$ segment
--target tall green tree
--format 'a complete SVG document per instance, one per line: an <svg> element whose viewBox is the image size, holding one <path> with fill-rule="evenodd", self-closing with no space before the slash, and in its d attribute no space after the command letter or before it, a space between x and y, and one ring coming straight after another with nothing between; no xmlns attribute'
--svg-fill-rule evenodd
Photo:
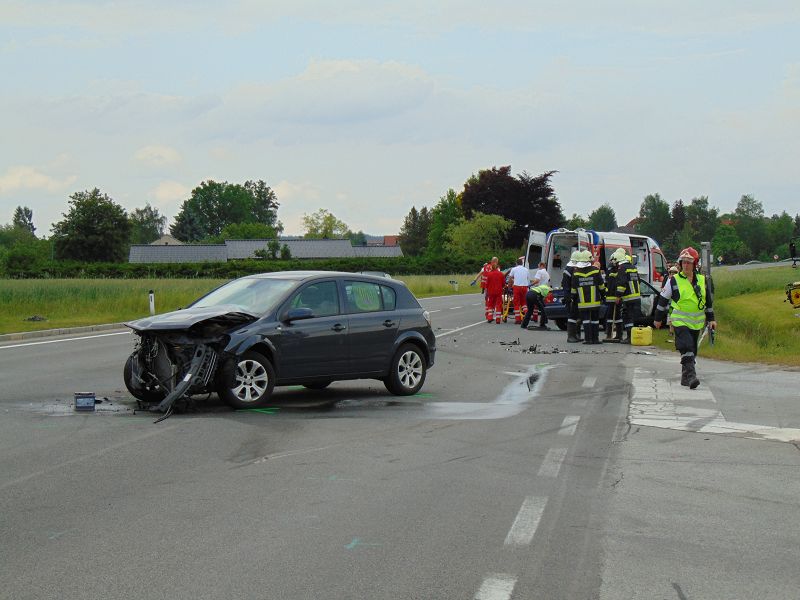
<svg viewBox="0 0 800 600"><path fill-rule="evenodd" d="M717 257L721 257L726 264L732 264L749 258L749 251L738 235L734 227L726 224L720 224L717 228L716 233L712 241L712 253Z"/></svg>
<svg viewBox="0 0 800 600"><path fill-rule="evenodd" d="M399 243L403 250L404 254L411 256L417 256L425 252L428 241L428 236L431 224L431 216L426 206L419 211L413 206L405 218L399 233Z"/></svg>
<svg viewBox="0 0 800 600"><path fill-rule="evenodd" d="M590 229L590 221L577 213L573 213L573 214L570 218L566 220L565 227L570 230L574 230L579 228L586 229Z"/></svg>
<svg viewBox="0 0 800 600"><path fill-rule="evenodd" d="M204 239L203 242L214 244L220 244L227 240L257 240L272 239L277 237L277 233L272 226L262 223L233 223L225 226L219 236L212 236Z"/></svg>
<svg viewBox="0 0 800 600"><path fill-rule="evenodd" d="M57 258L93 262L101 261L120 262L127 258L131 225L125 210L97 188L75 193L70 197L68 212L61 215L65 218L52 227L55 254Z"/></svg>
<svg viewBox="0 0 800 600"><path fill-rule="evenodd" d="M427 253L433 255L440 255L446 252L446 247L447 237L446 233L449 226L456 224L463 218L463 212L461 206L461 200L458 194L451 188L447 192L430 211L430 225L428 233L427 248Z"/></svg>
<svg viewBox="0 0 800 600"><path fill-rule="evenodd" d="M665 201L664 201L658 193L647 195L640 206L639 217L639 222L637 226L637 231L642 234L650 237L660 242L669 238L673 231L669 204Z"/></svg>
<svg viewBox="0 0 800 600"><path fill-rule="evenodd" d="M170 226L170 233L177 239L182 241L191 243L200 241L208 235L206 226L202 220L202 216L196 212L195 206L188 200L182 203L181 209Z"/></svg>
<svg viewBox="0 0 800 600"><path fill-rule="evenodd" d="M610 232L618 226L614 209L607 203L604 203L589 214L588 219L590 228L596 231L603 231Z"/></svg>
<svg viewBox="0 0 800 600"><path fill-rule="evenodd" d="M326 209L321 208L311 214L303 214L303 221L305 232L304 237L308 239L343 239L349 236L350 230L346 223L338 219Z"/></svg>
<svg viewBox="0 0 800 600"><path fill-rule="evenodd" d="M29 231L31 235L35 235L36 228L33 223L33 211L28 207L17 206L14 213L12 221L13 226L25 230Z"/></svg>
<svg viewBox="0 0 800 600"><path fill-rule="evenodd" d="M508 231L504 240L505 245L515 247L527 239L529 229L548 231L563 224L565 219L550 180L557 171L550 171L535 177L524 172L517 177L511 176L511 166L481 170L477 176L470 177L465 184L462 194L462 207L465 216L470 219L476 211L489 215L499 215L513 222L513 226Z"/></svg>
<svg viewBox="0 0 800 600"><path fill-rule="evenodd" d="M763 253L769 250L769 242L762 203L750 195L743 195L740 199L734 212L735 226L736 232L749 252L747 258L752 259L758 258Z"/></svg>
<svg viewBox="0 0 800 600"><path fill-rule="evenodd" d="M776 251L781 247L788 244L793 236L794 222L791 216L785 210L779 215L773 215L766 224L767 233L769 241L770 252L781 254L783 253Z"/></svg>
<svg viewBox="0 0 800 600"><path fill-rule="evenodd" d="M447 234L448 239L447 248L451 252L465 256L485 258L499 252L503 249L503 240L507 234L514 226L513 222L498 215L485 215L479 212L475 212L471 219L462 219L459 223L451 225L448 229Z"/></svg>
<svg viewBox="0 0 800 600"><path fill-rule="evenodd" d="M153 207L148 202L144 208L137 208L128 216L131 223L131 244L148 244L160 238L164 233L166 226L167 218L159 213L158 209Z"/></svg>
<svg viewBox="0 0 800 600"><path fill-rule="evenodd" d="M673 203L671 214L672 228L674 232L682 232L687 220L686 208L681 198Z"/></svg>
<svg viewBox="0 0 800 600"><path fill-rule="evenodd" d="M189 199L184 202L171 230L174 236L185 241L191 241L220 235L225 226L237 223L260 223L271 226L278 232L282 231L282 225L277 219L278 204L274 191L263 181L248 181L243 184L234 184L209 180L203 182L193 190ZM202 232L198 237L195 230L199 228Z"/></svg>
<svg viewBox="0 0 800 600"><path fill-rule="evenodd" d="M719 210L714 207L709 207L709 199L705 196L700 196L692 199L689 205L685 207L686 217L686 224L688 227L692 238L701 242L713 240L719 221Z"/></svg>

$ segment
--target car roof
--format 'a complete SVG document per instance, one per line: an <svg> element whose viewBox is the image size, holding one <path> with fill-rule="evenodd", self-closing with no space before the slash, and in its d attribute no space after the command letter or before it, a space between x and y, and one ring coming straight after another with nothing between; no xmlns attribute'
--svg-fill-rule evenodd
<svg viewBox="0 0 800 600"><path fill-rule="evenodd" d="M329 277L354 277L364 279L381 280L382 284L388 281L396 281L383 277L349 272L327 271L312 271L282 271L256 274L244 276L247 278L270 279L293 280L300 281L318 278Z"/></svg>

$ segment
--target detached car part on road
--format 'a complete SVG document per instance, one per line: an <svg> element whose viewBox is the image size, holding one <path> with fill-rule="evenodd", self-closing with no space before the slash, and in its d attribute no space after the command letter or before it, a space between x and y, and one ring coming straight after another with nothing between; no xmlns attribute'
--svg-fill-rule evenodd
<svg viewBox="0 0 800 600"><path fill-rule="evenodd" d="M393 395L413 395L423 386L428 370L434 364L435 340L428 315L402 281L348 273L296 271L255 275L233 280L195 301L187 308L127 323L137 336L135 348L124 366L124 385L135 398L150 405L151 410L167 413L177 400L197 394L215 392L232 408L257 408L267 405L275 385L303 385L310 389L323 389L336 380L371 378L381 380Z"/></svg>

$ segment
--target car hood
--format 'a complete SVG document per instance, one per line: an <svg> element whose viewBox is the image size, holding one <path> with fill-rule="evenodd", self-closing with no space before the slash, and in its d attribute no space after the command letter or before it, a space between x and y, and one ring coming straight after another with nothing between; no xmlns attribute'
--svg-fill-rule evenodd
<svg viewBox="0 0 800 600"><path fill-rule="evenodd" d="M140 319L125 323L125 325L138 332L149 331L174 331L187 330L201 323L208 321L218 325L225 325L234 326L251 322L257 320L259 316L245 311L240 305L220 305L211 307L192 307Z"/></svg>

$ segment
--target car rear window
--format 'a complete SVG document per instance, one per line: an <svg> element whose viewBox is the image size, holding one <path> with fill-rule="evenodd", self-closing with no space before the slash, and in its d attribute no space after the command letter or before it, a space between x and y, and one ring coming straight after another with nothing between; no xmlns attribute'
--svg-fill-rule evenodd
<svg viewBox="0 0 800 600"><path fill-rule="evenodd" d="M396 293L391 287L369 282L353 281L345 281L345 291L347 300L348 312L353 313L375 312L385 310L394 310L396 306Z"/></svg>

